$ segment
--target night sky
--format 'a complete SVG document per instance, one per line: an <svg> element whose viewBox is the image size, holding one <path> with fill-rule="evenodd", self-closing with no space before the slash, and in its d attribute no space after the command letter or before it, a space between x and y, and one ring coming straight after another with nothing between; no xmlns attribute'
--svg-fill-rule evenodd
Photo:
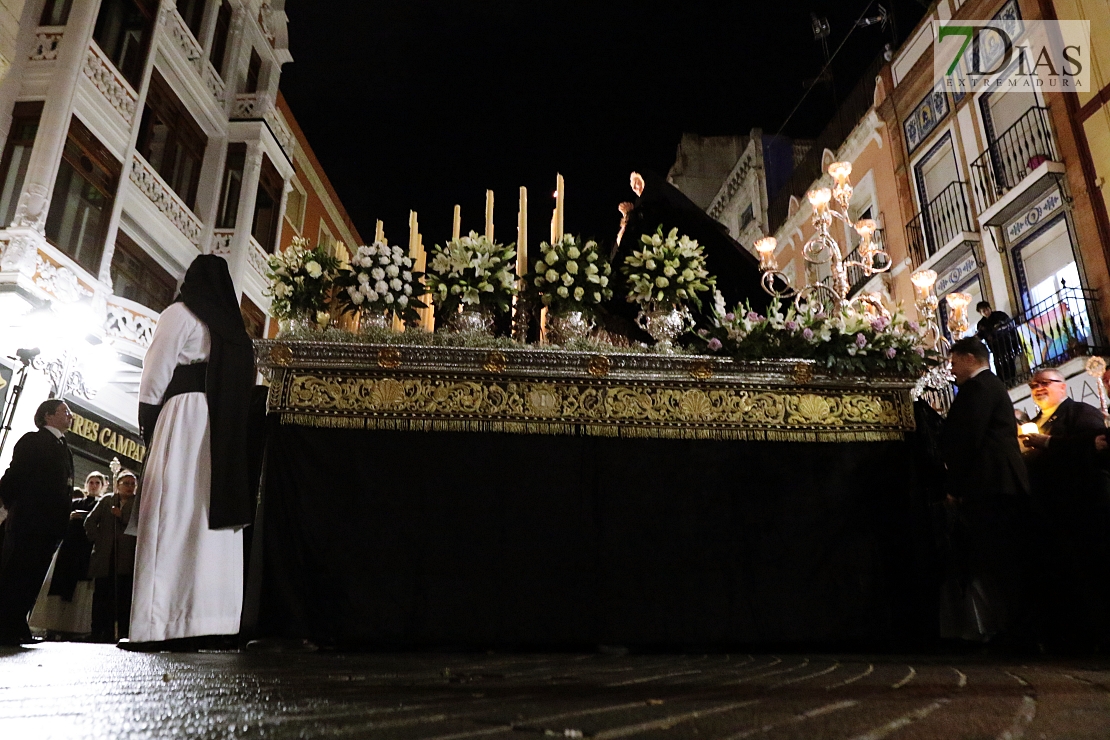
<svg viewBox="0 0 1110 740"><path fill-rule="evenodd" d="M697 2L678 0L666 5L624 2L499 0L365 2L288 0L291 63L284 67L280 87L363 238L372 239L375 219L383 219L390 242L406 241L408 209L417 209L426 247L449 238L453 204L462 205L464 231L483 229L485 189L496 190L495 231L500 241L515 241L518 187L528 186L531 246L547 236L556 171L567 181L566 231L611 240L619 225L618 202L632 199L627 176L633 168L667 172L682 133L745 134L753 127L776 133L804 92L804 81L816 77L826 58L811 30L810 11L829 19L831 54L860 16L878 14L876 1L834 2ZM816 136L835 110L835 95L846 96L862 70L892 39L892 28L857 28L832 64L835 88L818 84L783 131L796 137ZM925 11L915 0L883 0L894 11L899 44Z"/></svg>

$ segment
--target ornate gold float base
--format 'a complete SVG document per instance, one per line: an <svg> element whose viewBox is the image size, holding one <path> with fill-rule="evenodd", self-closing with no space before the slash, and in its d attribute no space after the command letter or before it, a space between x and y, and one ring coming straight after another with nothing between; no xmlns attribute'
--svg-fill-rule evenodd
<svg viewBox="0 0 1110 740"><path fill-rule="evenodd" d="M447 431L604 436L608 437L831 442L896 440L913 427L912 403L906 389L894 387L825 387L820 385L784 387L766 382L741 383L735 376L700 380L692 371L670 378L633 379L625 377L503 377L510 374L503 366L472 372L419 371L377 368L371 369L281 369L272 373L269 410L281 415L283 423L319 427L415 431Z"/></svg>

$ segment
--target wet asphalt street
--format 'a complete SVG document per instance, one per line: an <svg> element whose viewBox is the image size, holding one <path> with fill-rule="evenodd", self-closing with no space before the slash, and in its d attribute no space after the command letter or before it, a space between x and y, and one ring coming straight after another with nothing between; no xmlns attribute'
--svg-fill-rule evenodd
<svg viewBox="0 0 1110 740"><path fill-rule="evenodd" d="M235 653L133 654L105 645L53 643L22 649L0 648L0 739L9 740L48 738L356 738L464 740L470 738L685 738L848 739L995 738L1110 738L1110 660L1010 660L981 657L892 657L777 654L644 655Z"/></svg>

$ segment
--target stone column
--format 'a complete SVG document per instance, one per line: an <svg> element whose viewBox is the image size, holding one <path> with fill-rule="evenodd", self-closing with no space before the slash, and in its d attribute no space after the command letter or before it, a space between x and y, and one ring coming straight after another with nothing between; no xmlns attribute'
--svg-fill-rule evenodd
<svg viewBox="0 0 1110 740"><path fill-rule="evenodd" d="M243 292L243 279L245 272L249 268L248 251L254 248L250 244L254 213L261 170L262 159L264 155L262 141L247 142L242 184L236 219L236 229L231 244L231 253L229 263L229 268L239 294Z"/></svg>
<svg viewBox="0 0 1110 740"><path fill-rule="evenodd" d="M57 61L47 93L38 131L29 160L23 188L12 226L34 230L43 234L53 187L68 132L77 82L87 55L95 21L100 4L99 0L74 0L64 34L59 44Z"/></svg>
<svg viewBox="0 0 1110 740"><path fill-rule="evenodd" d="M11 123L11 116L15 102L19 94L31 52L34 47L36 40L34 31L38 26L45 0L25 0L16 34L16 42L10 68L0 80L0 141L6 141ZM8 224L0 224L1 229Z"/></svg>

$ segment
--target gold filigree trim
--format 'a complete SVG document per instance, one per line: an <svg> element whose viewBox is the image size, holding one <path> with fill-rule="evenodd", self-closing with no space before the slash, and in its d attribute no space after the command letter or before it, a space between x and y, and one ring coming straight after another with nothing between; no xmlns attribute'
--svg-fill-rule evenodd
<svg viewBox="0 0 1110 740"><path fill-rule="evenodd" d="M700 360L693 363L688 371L690 376L697 380L709 380L714 375L712 365L709 361L704 360Z"/></svg>
<svg viewBox="0 0 1110 740"><path fill-rule="evenodd" d="M286 367L291 364L294 356L291 348L283 344L277 344L272 347L269 354L271 361L276 365Z"/></svg>
<svg viewBox="0 0 1110 740"><path fill-rule="evenodd" d="M792 377L795 383L801 385L806 385L812 382L814 375L814 368L812 364L800 362L794 366L792 373Z"/></svg>
<svg viewBox="0 0 1110 740"><path fill-rule="evenodd" d="M719 384L694 387L673 383L631 383L554 379L546 380L430 375L338 375L289 372L271 393L271 411L333 421L335 426L362 428L440 428L501 431L520 429L524 433L607 434L633 436L732 439L772 439L774 434L787 434L790 439L821 440L832 434L835 439L863 439L873 432L884 439L900 438L902 431L913 428L912 407L903 391L817 389L809 390L735 386Z"/></svg>
<svg viewBox="0 0 1110 740"><path fill-rule="evenodd" d="M286 413L281 415L281 424L319 428L360 429L394 431L496 433L559 435L577 435L637 439L653 438L738 441L811 442L864 442L895 441L904 439L903 432L895 430L842 430L818 432L801 430L721 429L691 427L673 427L657 426L649 427L551 422L519 422L492 420L355 417Z"/></svg>
<svg viewBox="0 0 1110 740"><path fill-rule="evenodd" d="M504 372L508 365L508 361L505 355L499 351L490 351L487 355L483 364L483 368L489 372L499 374Z"/></svg>
<svg viewBox="0 0 1110 740"><path fill-rule="evenodd" d="M400 366L402 361L402 355L400 349L393 347L386 347L378 350L377 362L380 367L386 369L394 369Z"/></svg>
<svg viewBox="0 0 1110 740"><path fill-rule="evenodd" d="M587 363L587 370L593 377L602 378L608 376L611 370L611 360L607 357L603 355L591 355Z"/></svg>

